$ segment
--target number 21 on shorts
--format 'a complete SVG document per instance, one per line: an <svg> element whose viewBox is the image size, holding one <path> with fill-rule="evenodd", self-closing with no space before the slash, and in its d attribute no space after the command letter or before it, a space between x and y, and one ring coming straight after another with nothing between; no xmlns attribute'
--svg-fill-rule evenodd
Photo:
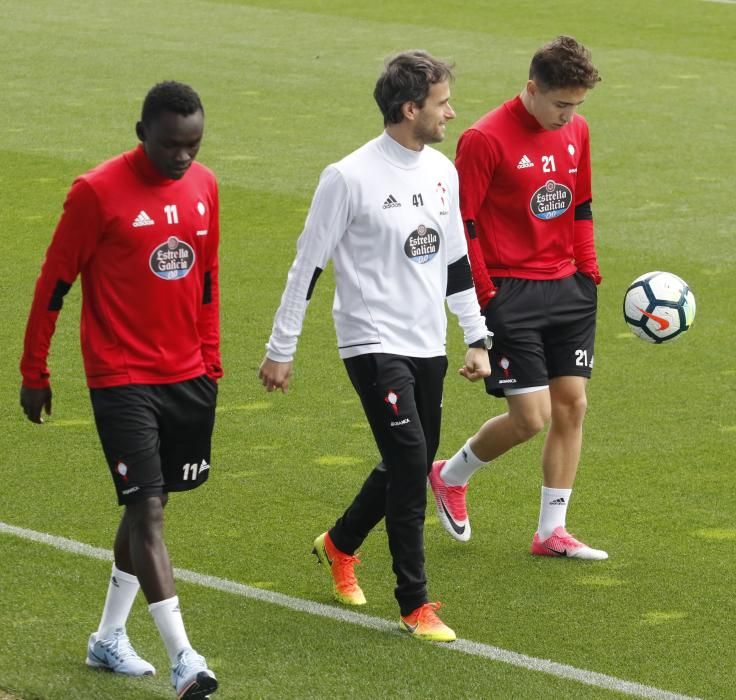
<svg viewBox="0 0 736 700"><path fill-rule="evenodd" d="M575 352L575 362L576 366L581 366L586 367L593 368L594 359L593 355L589 355L588 351L585 349L576 349Z"/></svg>

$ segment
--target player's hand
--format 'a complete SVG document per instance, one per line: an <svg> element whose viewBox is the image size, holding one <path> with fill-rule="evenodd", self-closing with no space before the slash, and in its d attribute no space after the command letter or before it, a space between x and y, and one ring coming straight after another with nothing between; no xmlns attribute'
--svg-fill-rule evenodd
<svg viewBox="0 0 736 700"><path fill-rule="evenodd" d="M290 378L292 374L293 362L278 362L264 357L260 367L258 375L267 391L272 392L279 389L284 393L287 393Z"/></svg>
<svg viewBox="0 0 736 700"><path fill-rule="evenodd" d="M465 358L465 365L458 370L459 374L472 382L485 378L491 374L491 369L488 351L484 348L468 348Z"/></svg>
<svg viewBox="0 0 736 700"><path fill-rule="evenodd" d="M20 393L20 404L25 414L31 422L38 424L44 423L41 413L43 409L47 415L51 415L52 403L52 392L50 387L42 389L37 389L21 386Z"/></svg>

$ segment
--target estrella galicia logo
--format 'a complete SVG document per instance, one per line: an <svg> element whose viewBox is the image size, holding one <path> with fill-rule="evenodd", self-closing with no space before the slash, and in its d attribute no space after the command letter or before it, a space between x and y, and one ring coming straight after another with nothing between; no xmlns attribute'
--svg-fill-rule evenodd
<svg viewBox="0 0 736 700"><path fill-rule="evenodd" d="M166 242L153 250L149 262L152 272L161 279L168 280L174 280L183 278L189 273L195 263L195 254L193 248L175 236L170 236Z"/></svg>
<svg viewBox="0 0 736 700"><path fill-rule="evenodd" d="M555 218L565 213L570 207L572 203L572 193L570 189L563 184L557 183L553 180L548 180L543 187L539 188L532 196L530 203L531 210L535 217L543 220L547 220Z"/></svg>
<svg viewBox="0 0 736 700"><path fill-rule="evenodd" d="M418 264L424 264L430 261L438 253L440 246L440 236L436 230L425 227L423 224L418 226L416 230L411 233L407 239L404 246L405 253L410 260Z"/></svg>

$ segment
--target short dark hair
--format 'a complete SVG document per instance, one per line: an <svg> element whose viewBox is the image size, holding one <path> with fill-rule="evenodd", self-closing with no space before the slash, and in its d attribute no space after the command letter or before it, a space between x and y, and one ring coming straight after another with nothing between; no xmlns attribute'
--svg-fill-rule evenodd
<svg viewBox="0 0 736 700"><path fill-rule="evenodd" d="M452 66L434 57L422 50L411 50L399 54L387 60L383 71L376 83L373 95L384 118L384 125L400 123L404 118L400 108L407 102L415 102L421 109L432 85L438 83L453 79Z"/></svg>
<svg viewBox="0 0 736 700"><path fill-rule="evenodd" d="M596 68L592 63L590 51L573 37L562 35L542 46L534 55L529 68L529 78L534 81L544 90L577 87L592 89L601 79Z"/></svg>
<svg viewBox="0 0 736 700"><path fill-rule="evenodd" d="M199 111L204 112L199 96L193 88L188 85L175 81L163 81L153 86L146 95L142 108L141 121L145 124L149 124L161 113L166 111L175 113L186 117Z"/></svg>

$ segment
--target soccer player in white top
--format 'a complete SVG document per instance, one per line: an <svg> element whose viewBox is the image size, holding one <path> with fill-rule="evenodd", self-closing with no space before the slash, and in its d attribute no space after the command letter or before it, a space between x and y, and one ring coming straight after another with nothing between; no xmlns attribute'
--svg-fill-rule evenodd
<svg viewBox="0 0 736 700"><path fill-rule="evenodd" d="M297 342L314 285L330 258L333 262L336 282L333 311L340 356L359 396L382 458L336 525L315 539L314 553L330 572L336 599L348 605L362 605L367 601L354 576L355 553L373 527L384 518L397 582L395 593L400 609L400 627L417 638L452 642L456 634L435 615L439 604L429 602L424 564L423 534L427 476L439 443L443 382L447 367L445 300L462 327L468 348L460 374L473 382L491 374L487 350L490 340L474 291L459 208L457 172L450 160L427 144L443 141L447 122L455 117L450 101L451 68L423 51L408 51L388 60L373 93L384 118L385 132L322 172L288 278L259 374L267 391L288 389Z"/></svg>

